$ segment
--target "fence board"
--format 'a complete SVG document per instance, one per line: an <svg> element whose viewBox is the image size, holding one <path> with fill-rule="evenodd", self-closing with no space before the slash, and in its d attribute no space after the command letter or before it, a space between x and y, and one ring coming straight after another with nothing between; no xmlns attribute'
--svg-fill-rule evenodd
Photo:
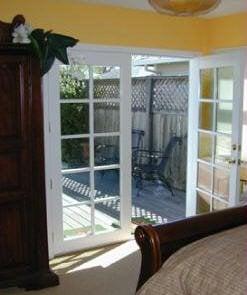
<svg viewBox="0 0 247 295"><path fill-rule="evenodd" d="M181 146L177 146L172 155L167 168L164 172L171 180L172 186L178 189L185 190L186 185L187 147L187 127L188 121L187 117L188 105L188 97L189 85L188 76L162 77L160 76L156 77L152 77L136 78L132 78L132 128L145 130L144 148L149 149L152 141L152 148L156 150L164 150L170 139L173 135L183 137L183 142ZM104 126L106 133L108 129L117 128L119 121L118 109L109 103L108 106L101 109L100 105L97 107L95 120L99 126ZM95 92L106 98L112 98L116 90L116 81L113 79L95 80ZM152 130L149 129L152 125Z"/></svg>

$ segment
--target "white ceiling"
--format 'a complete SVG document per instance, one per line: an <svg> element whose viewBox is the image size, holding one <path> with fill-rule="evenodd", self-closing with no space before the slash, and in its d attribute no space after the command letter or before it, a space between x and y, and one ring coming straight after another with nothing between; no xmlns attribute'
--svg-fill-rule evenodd
<svg viewBox="0 0 247 295"><path fill-rule="evenodd" d="M213 11L203 17L206 17L208 18L232 14L240 12L247 11L247 0L222 0L221 4ZM96 4L97 3L107 5L113 5L131 8L136 9L153 10L150 6L148 2L148 0L80 0L78 1L85 2L92 4Z"/></svg>

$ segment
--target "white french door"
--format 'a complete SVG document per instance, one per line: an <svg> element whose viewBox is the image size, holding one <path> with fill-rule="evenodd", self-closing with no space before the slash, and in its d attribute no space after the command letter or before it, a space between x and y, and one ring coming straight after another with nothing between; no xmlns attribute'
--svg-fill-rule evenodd
<svg viewBox="0 0 247 295"><path fill-rule="evenodd" d="M186 212L187 216L223 209L238 204L240 193L239 179L240 175L241 153L242 120L244 87L245 65L245 51L237 51L239 52L221 54L193 59L190 66L190 83L188 149L187 192L187 205Z"/></svg>
<svg viewBox="0 0 247 295"><path fill-rule="evenodd" d="M58 64L54 66L47 79L48 83L50 130L49 138L51 156L49 166L51 184L49 194L53 201L53 233L54 253L56 254L89 248L130 238L131 226L131 109L130 95L131 79L131 61L128 55L113 53L79 51L73 50L71 54L71 65L67 66Z"/></svg>

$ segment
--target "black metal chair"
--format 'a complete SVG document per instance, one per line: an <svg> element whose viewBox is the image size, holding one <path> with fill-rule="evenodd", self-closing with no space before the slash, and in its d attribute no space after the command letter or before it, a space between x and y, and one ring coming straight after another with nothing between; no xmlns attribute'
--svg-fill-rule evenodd
<svg viewBox="0 0 247 295"><path fill-rule="evenodd" d="M172 136L164 152L159 151L139 150L136 153L137 162L133 166L132 170L132 174L136 181L136 188L138 189L137 196L139 196L140 192L143 188L143 180L150 181L159 181L163 183L168 189L171 193L172 196L175 196L171 185L167 178L164 175L165 170L173 150L178 143L181 144L182 142L182 137Z"/></svg>
<svg viewBox="0 0 247 295"><path fill-rule="evenodd" d="M138 151L143 148L143 142L145 134L145 131L138 129L132 129L132 166L134 167L136 164L138 160Z"/></svg>
<svg viewBox="0 0 247 295"><path fill-rule="evenodd" d="M140 149L141 145L143 144L143 140L145 133L146 132L140 129L132 129L132 150L139 149Z"/></svg>
<svg viewBox="0 0 247 295"><path fill-rule="evenodd" d="M119 147L114 144L100 144L96 146L95 147L95 166L106 166L110 165L119 164ZM100 174L101 174L101 178L103 178L105 174L114 171L115 174L119 175L118 170L118 169L109 170L99 170Z"/></svg>
<svg viewBox="0 0 247 295"><path fill-rule="evenodd" d="M98 166L103 166L108 165L119 164L119 159L118 146L117 146L113 144L100 144L95 147L95 165Z"/></svg>

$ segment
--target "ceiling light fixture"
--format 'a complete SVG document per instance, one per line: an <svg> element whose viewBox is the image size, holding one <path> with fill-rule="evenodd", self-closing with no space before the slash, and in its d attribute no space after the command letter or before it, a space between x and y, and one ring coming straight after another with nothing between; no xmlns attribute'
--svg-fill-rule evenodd
<svg viewBox="0 0 247 295"><path fill-rule="evenodd" d="M192 16L196 15L205 14L214 9L220 4L221 0L149 0L150 5L154 8L157 12L176 16Z"/></svg>

